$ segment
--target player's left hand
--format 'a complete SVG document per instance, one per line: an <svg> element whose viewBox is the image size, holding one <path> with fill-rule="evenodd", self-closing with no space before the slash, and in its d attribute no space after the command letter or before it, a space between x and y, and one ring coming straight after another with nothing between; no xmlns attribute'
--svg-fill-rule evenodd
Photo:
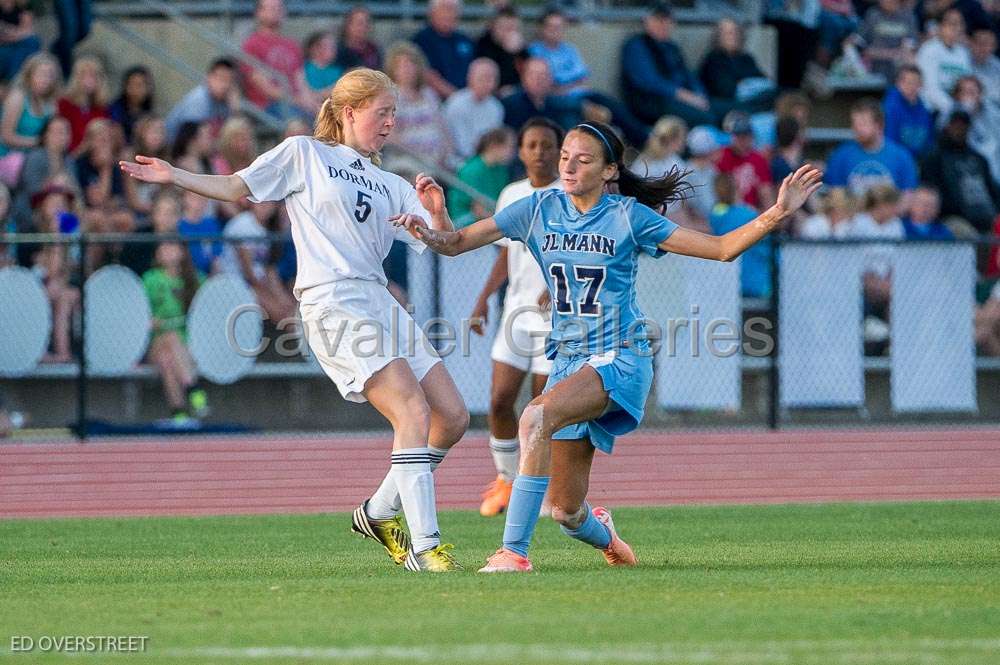
<svg viewBox="0 0 1000 665"><path fill-rule="evenodd" d="M823 174L820 170L813 168L811 164L805 164L792 174L787 176L782 183L777 198L777 207L786 215L793 213L800 209L812 194L821 187Z"/></svg>
<svg viewBox="0 0 1000 665"><path fill-rule="evenodd" d="M444 192L441 186L430 176L420 173L415 180L415 188L419 199L424 208L433 216L443 213L445 209L445 201Z"/></svg>

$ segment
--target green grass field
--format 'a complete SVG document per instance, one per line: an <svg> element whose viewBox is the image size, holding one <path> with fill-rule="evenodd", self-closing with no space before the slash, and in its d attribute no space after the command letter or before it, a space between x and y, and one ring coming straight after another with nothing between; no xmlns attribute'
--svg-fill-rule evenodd
<svg viewBox="0 0 1000 665"><path fill-rule="evenodd" d="M254 662L435 663L602 663L849 664L904 663L967 665L1000 663L1000 502L963 502L621 509L614 512L620 533L633 544L643 566L634 570L609 569L597 552L563 536L550 520L540 523L532 553L537 574L510 576L481 576L473 572L497 546L503 523L466 512L442 513L441 527L467 572L445 575L414 575L396 567L371 543L348 533L349 515L16 521L0 522L0 661L15 663L81 662L234 663ZM150 637L143 655L65 655L11 652L11 636L138 635Z"/></svg>

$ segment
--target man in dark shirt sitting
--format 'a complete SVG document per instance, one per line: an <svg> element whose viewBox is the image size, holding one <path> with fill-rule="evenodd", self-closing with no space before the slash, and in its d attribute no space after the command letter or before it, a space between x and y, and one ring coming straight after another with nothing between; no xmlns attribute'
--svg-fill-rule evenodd
<svg viewBox="0 0 1000 665"><path fill-rule="evenodd" d="M521 86L514 92L501 100L504 107L504 123L517 131L532 116L542 116L552 120L567 130L582 121L582 115L580 102L567 97L556 97L552 95L554 84L548 64L543 59L531 58L525 62L521 77Z"/></svg>
<svg viewBox="0 0 1000 665"><path fill-rule="evenodd" d="M646 123L652 124L665 114L679 116L691 126L714 123L717 119L697 77L687 66L679 47L670 39L675 25L669 3L657 3L644 20L644 33L632 37L623 45L622 60L622 76L624 97L632 112Z"/></svg>
<svg viewBox="0 0 1000 665"><path fill-rule="evenodd" d="M412 41L417 44L427 58L430 69L424 73L426 83L443 99L465 86L468 68L474 57L474 45L471 39L457 29L461 11L461 2L457 0L431 0L428 6L428 25L415 34Z"/></svg>

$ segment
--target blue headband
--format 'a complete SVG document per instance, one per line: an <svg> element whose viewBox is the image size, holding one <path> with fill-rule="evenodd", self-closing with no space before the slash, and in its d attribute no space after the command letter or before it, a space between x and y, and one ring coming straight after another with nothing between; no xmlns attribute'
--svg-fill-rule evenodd
<svg viewBox="0 0 1000 665"><path fill-rule="evenodd" d="M614 156L614 152L608 140L600 130L589 124L584 123L576 125L575 129L586 128L596 135L602 141L608 152L608 161L615 164L617 161Z"/></svg>

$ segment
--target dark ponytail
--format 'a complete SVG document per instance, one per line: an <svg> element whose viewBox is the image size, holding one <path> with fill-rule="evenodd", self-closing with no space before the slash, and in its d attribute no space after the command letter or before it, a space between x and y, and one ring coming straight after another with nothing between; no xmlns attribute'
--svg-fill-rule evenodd
<svg viewBox="0 0 1000 665"><path fill-rule="evenodd" d="M684 179L691 171L683 171L676 166L668 173L659 177L642 176L628 169L624 162L625 144L611 127L603 123L591 122L578 125L573 129L585 132L597 138L603 149L605 162L617 164L618 171L617 185L619 193L625 196L633 197L639 202L662 213L670 203L684 199L693 189L692 185Z"/></svg>

